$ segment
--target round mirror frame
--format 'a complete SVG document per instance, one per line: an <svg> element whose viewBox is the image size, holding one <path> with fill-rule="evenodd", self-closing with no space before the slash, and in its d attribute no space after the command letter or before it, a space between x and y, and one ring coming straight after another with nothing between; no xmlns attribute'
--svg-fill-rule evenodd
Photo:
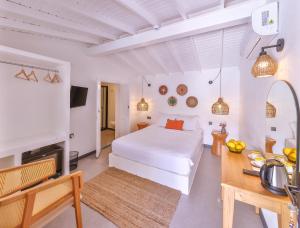
<svg viewBox="0 0 300 228"><path fill-rule="evenodd" d="M266 101L267 99L268 101L268 97L272 88L274 84L280 82L284 82L289 88L291 92L294 99L294 103L296 110L296 119L297 123L296 136L296 148L297 152L296 169L296 177L295 179L296 183L295 183L300 189L300 171L299 173L300 167L299 168L300 163L299 159L300 153L300 147L299 149L300 143L300 114L299 103L297 95L292 85L288 81L284 80L276 80L271 86L268 93Z"/></svg>

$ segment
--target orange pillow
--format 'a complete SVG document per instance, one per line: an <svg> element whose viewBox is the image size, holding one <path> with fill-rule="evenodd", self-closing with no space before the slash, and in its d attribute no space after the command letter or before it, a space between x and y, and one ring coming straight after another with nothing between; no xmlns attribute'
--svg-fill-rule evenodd
<svg viewBox="0 0 300 228"><path fill-rule="evenodd" d="M170 129L179 130L183 130L183 126L184 122L183 120L176 120L176 119L174 120L168 119L166 124L165 128Z"/></svg>

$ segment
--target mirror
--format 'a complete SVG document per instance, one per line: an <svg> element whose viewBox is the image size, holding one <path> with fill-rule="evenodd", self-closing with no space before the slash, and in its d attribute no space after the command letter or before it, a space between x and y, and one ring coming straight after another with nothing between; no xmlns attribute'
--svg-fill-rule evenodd
<svg viewBox="0 0 300 228"><path fill-rule="evenodd" d="M297 150L298 146L298 139L299 137L297 133L299 109L298 102L296 95L292 87L288 82L284 81L276 81L271 87L267 96L265 113L266 123L265 151L267 153L272 153L276 155L282 155L277 158L284 159L291 164L296 163Z"/></svg>

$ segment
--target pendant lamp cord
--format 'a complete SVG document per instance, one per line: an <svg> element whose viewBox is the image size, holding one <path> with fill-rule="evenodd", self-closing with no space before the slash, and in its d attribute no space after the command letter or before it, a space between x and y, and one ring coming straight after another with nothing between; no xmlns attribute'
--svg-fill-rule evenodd
<svg viewBox="0 0 300 228"><path fill-rule="evenodd" d="M143 77L141 77L142 81L142 99L143 97Z"/></svg>
<svg viewBox="0 0 300 228"><path fill-rule="evenodd" d="M222 47L221 50L220 67L220 86L219 90L220 94L220 97L222 97L222 77L223 61L223 55L224 49L223 51L224 47L224 28L222 31L221 40L222 44L221 42Z"/></svg>

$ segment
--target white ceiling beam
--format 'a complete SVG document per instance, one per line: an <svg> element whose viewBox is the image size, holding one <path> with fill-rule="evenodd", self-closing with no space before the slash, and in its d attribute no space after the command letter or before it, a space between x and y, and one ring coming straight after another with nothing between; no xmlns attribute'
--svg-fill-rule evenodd
<svg viewBox="0 0 300 228"><path fill-rule="evenodd" d="M163 71L165 74L169 74L170 73L167 68L163 63L158 55L152 48L153 47L144 47L145 50L148 54L160 67Z"/></svg>
<svg viewBox="0 0 300 228"><path fill-rule="evenodd" d="M115 0L116 2L134 13L139 16L145 20L150 24L154 26L158 26L160 24L158 20L157 20L153 14L152 14L147 10L136 2L132 0Z"/></svg>
<svg viewBox="0 0 300 228"><path fill-rule="evenodd" d="M113 55L118 59L118 60L122 62L128 66L135 72L139 75L143 75L144 73L145 72L141 72L140 69L137 68L136 65L129 61L127 57L126 59L122 54L117 54L119 53Z"/></svg>
<svg viewBox="0 0 300 228"><path fill-rule="evenodd" d="M118 40L95 46L88 49L89 54L94 55L105 54L117 52L124 50L157 43L170 40L189 36L208 32L243 24L248 23L250 19L253 10L265 4L267 0L252 0L228 7L204 14L172 24L164 26L157 30L151 30L128 37L122 38Z"/></svg>
<svg viewBox="0 0 300 228"><path fill-rule="evenodd" d="M60 1L55 0L55 4L60 6L79 15L81 15L85 17L101 23L121 31L125 32L129 34L135 34L136 32L133 27L130 26L126 24L121 21L117 20L113 18L109 18L97 13L83 11L83 10L76 7L72 6L68 4L64 1L58 0Z"/></svg>
<svg viewBox="0 0 300 228"><path fill-rule="evenodd" d="M193 38L195 37L190 37L190 40L192 44L194 56L195 56L197 64L198 64L199 70L200 71L202 70L201 61L199 56L200 56L199 50L198 50L195 39Z"/></svg>
<svg viewBox="0 0 300 228"><path fill-rule="evenodd" d="M139 65L146 69L147 70L149 74L154 75L156 74L149 66L144 60L144 58L140 58L142 57L138 55L135 50L129 50L129 52L133 57L136 62L140 64Z"/></svg>
<svg viewBox="0 0 300 228"><path fill-rule="evenodd" d="M95 44L99 44L99 40L91 37L85 36L78 34L64 32L58 31L51 29L32 24L22 22L14 20L10 20L6 18L0 18L0 27L12 28L18 30L32 32L41 34L49 36L56 37L69 40L78 41L86 43Z"/></svg>
<svg viewBox="0 0 300 228"><path fill-rule="evenodd" d="M172 57L180 72L183 73L184 71L183 66L182 68L181 62L175 50L175 48L172 42L172 41L164 43L166 44L168 50Z"/></svg>
<svg viewBox="0 0 300 228"><path fill-rule="evenodd" d="M28 17L44 22L58 26L74 30L80 32L87 33L91 35L97 36L108 39L113 40L117 39L114 35L95 29L72 22L46 13L42 11L37 10L31 7L27 7L24 5L17 4L3 0L0 0L0 9L6 12L15 14Z"/></svg>
<svg viewBox="0 0 300 228"><path fill-rule="evenodd" d="M180 0L174 0L174 3L177 11L183 19L187 19L188 17L187 12L185 10L184 5L184 1Z"/></svg>

